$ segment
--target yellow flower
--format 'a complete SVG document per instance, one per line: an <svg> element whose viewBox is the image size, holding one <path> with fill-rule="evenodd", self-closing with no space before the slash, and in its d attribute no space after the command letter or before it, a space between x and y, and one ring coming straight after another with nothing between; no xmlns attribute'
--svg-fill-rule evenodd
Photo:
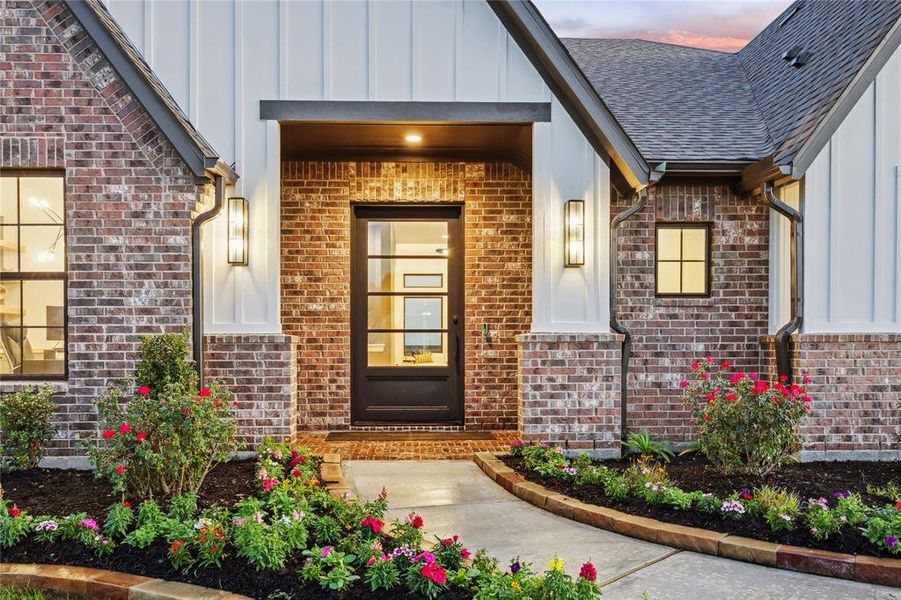
<svg viewBox="0 0 901 600"><path fill-rule="evenodd" d="M564 568L564 564L563 560L556 556L549 562L548 566L551 571L563 572Z"/></svg>
<svg viewBox="0 0 901 600"><path fill-rule="evenodd" d="M519 583L516 581L512 581L511 586L513 589L519 591L521 587Z"/></svg>

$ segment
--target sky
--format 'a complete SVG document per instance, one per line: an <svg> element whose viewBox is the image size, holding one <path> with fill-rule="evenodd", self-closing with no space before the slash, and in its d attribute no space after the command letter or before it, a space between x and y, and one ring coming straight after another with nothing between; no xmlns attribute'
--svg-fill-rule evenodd
<svg viewBox="0 0 901 600"><path fill-rule="evenodd" d="M538 7L559 37L590 37L635 38L698 47L733 53L742 47L790 4L790 0L535 0Z"/></svg>

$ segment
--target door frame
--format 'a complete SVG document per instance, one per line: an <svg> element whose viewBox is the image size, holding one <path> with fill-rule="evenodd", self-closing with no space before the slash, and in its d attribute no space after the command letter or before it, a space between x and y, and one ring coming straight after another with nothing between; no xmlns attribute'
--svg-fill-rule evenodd
<svg viewBox="0 0 901 600"><path fill-rule="evenodd" d="M352 426L443 425L463 425L465 421L465 314L466 310L465 287L465 249L464 232L465 206L463 202L419 202L411 203L350 201L350 208L350 325L351 361L350 368L350 422ZM367 344L357 342L360 335L366 341L367 318L368 238L360 239L357 230L358 214L364 214L367 219L369 213L388 220L428 220L429 216L422 217L424 212L432 212L431 219L439 219L441 212L456 231L449 236L448 279L448 303L454 298L458 299L458 320L455 333L453 324L448 323L448 370L451 374L451 338L456 335L454 352L459 353L459 358L452 361L457 364L455 390L449 401L452 411L459 416L443 420L418 421L412 420L376 420L359 418L365 406L357 378L360 369L371 369L367 364ZM389 373L398 367L379 367L377 372ZM451 288L451 270L456 272L456 285ZM452 311L449 303L447 316L451 319ZM428 375L429 371L423 371L423 375ZM429 367L416 367L423 370Z"/></svg>

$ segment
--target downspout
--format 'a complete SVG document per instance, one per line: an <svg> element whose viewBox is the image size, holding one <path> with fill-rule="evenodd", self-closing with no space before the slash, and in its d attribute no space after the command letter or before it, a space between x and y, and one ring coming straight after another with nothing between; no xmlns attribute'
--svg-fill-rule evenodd
<svg viewBox="0 0 901 600"><path fill-rule="evenodd" d="M610 245L609 254L610 258L609 277L609 302L610 324L611 329L623 336L621 359L621 415L620 428L621 444L626 441L628 408L628 374L631 351L631 334L628 328L618 320L616 306L616 286L618 274L618 226L645 208L648 202L648 192L646 187L638 192L636 201L627 208L618 214L611 220L609 241Z"/></svg>
<svg viewBox="0 0 901 600"><path fill-rule="evenodd" d="M772 182L767 182L764 187L764 193L770 208L790 220L791 227L790 234L792 241L790 252L790 291L791 297L789 321L779 328L775 335L775 345L777 368L778 375L787 377L787 383L791 383L792 375L792 356L790 343L792 334L800 330L803 320L803 220L801 212L793 208L775 196Z"/></svg>
<svg viewBox="0 0 901 600"><path fill-rule="evenodd" d="M223 205L224 199L226 182L223 176L216 174L215 179L215 194L214 205L208 210L197 215L192 222L191 228L192 260L192 326L193 356L201 387L203 385L204 371L203 348L203 301L202 268L202 244L201 229L202 225L219 214Z"/></svg>

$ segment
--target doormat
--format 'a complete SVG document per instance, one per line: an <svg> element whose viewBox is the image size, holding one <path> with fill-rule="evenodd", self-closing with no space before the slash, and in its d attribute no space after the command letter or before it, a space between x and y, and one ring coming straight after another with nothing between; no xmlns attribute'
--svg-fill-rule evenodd
<svg viewBox="0 0 901 600"><path fill-rule="evenodd" d="M329 432L324 441L331 442L371 442L422 441L453 441L480 440L493 440L494 436L490 432L384 432Z"/></svg>

